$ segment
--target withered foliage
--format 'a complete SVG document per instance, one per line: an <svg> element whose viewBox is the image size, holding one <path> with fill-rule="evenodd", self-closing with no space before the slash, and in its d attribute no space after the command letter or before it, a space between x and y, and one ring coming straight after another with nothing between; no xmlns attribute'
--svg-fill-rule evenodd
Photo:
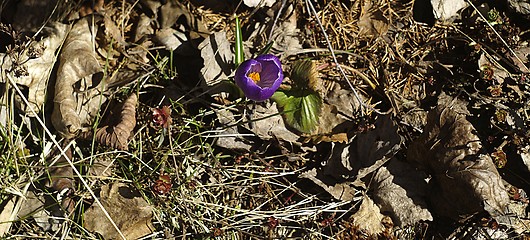
<svg viewBox="0 0 530 240"><path fill-rule="evenodd" d="M128 141L136 125L136 108L138 100L136 95L132 94L121 104L120 104L115 107L117 111L111 113L107 120L107 123L103 126L96 129L95 132L91 131L82 134L80 138L87 139L92 139L94 136L98 143L120 150L128 150Z"/></svg>
<svg viewBox="0 0 530 240"><path fill-rule="evenodd" d="M460 101L449 101L449 103L440 105L429 113L424 133L414 142L410 146L408 150L408 160L417 163L433 177L429 182L431 188L429 197L437 214L458 219L486 210L493 216L497 216L503 213L509 201L508 195L501 178L491 158L486 152L473 126L466 118L466 113L455 109L465 109Z"/></svg>

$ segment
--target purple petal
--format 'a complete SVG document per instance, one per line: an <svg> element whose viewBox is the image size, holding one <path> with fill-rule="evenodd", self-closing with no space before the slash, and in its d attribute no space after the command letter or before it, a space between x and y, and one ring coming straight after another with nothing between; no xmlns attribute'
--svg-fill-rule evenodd
<svg viewBox="0 0 530 240"><path fill-rule="evenodd" d="M277 81L283 81L283 74L280 63L279 59L275 56L270 54L261 55L256 58L256 61L260 62L262 66L262 71L260 75L262 80L257 84L263 88L269 87L273 87Z"/></svg>
<svg viewBox="0 0 530 240"><path fill-rule="evenodd" d="M283 79L283 74L280 61L276 56L268 54L259 56L255 59L250 59L242 63L241 64L236 71L235 76L235 82L242 90L247 98L256 101L262 101L270 98L279 87ZM257 84L247 75L252 72L258 72L260 75L260 80Z"/></svg>

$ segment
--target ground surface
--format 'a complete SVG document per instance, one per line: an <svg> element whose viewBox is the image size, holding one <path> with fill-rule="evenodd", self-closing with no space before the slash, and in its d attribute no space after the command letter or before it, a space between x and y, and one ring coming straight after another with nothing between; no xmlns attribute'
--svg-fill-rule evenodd
<svg viewBox="0 0 530 240"><path fill-rule="evenodd" d="M0 177L1 191L0 234L9 238L95 238L272 239L527 239L529 230L528 197L530 174L528 64L529 19L501 0L489 5L475 2L444 21L435 18L430 5L420 1L237 1L19 1L11 0L0 3L1 104L0 113ZM265 52L279 56L286 78L274 97L261 102L249 101L234 83L236 53L241 53L247 60ZM242 51L237 50L236 15L241 24Z"/></svg>

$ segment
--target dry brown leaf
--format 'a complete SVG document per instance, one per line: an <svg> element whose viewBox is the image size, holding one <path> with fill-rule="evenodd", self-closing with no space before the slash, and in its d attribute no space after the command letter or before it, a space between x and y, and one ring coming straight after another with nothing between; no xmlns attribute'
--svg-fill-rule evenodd
<svg viewBox="0 0 530 240"><path fill-rule="evenodd" d="M407 164L394 158L390 162L387 166L381 167L374 176L370 185L371 192L374 200L379 206L382 212L388 212L396 225L402 227L415 224L420 221L432 221L433 218L427 207L426 198L427 200L427 183L419 172Z"/></svg>
<svg viewBox="0 0 530 240"><path fill-rule="evenodd" d="M280 140L295 143L298 141L299 136L292 132L287 129L285 123L283 119L279 113L275 102L267 102L269 106L265 106L257 105L256 106L250 119L247 118L247 122L253 121L251 125L249 122L246 126L249 130L256 134L259 137L264 140L270 140L274 138Z"/></svg>
<svg viewBox="0 0 530 240"><path fill-rule="evenodd" d="M362 6L361 13L357 26L359 27L359 36L378 36L385 35L389 28L388 20L385 16L382 10L375 6L373 1L365 1L365 4Z"/></svg>
<svg viewBox="0 0 530 240"><path fill-rule="evenodd" d="M20 209L17 214L18 220L29 218L33 218L36 224L40 227L45 231L56 231L60 228L61 224L64 220L64 213L59 209L57 204L53 203L50 207L50 199L52 203L53 201L52 196L48 196L40 192L28 191L24 196L21 204ZM54 199L57 196L53 196Z"/></svg>
<svg viewBox="0 0 530 240"><path fill-rule="evenodd" d="M249 45L253 47L259 47L254 51L259 51L263 47L271 40L273 44L270 53L277 54L282 54L282 56L287 56L298 53L303 48L300 39L301 33L297 26L298 14L296 9L293 4L288 4L282 11L282 16L278 19L280 20L274 28L273 27L275 15L278 11L269 11L267 20L256 23L256 30L252 32L245 45ZM270 32L272 28L272 35Z"/></svg>
<svg viewBox="0 0 530 240"><path fill-rule="evenodd" d="M414 142L410 146L408 150L408 159L421 165L433 178L428 182L431 188L429 191L431 204L437 214L457 219L485 210L489 212L492 216L496 216L503 212L508 202L509 198L500 176L489 155L485 153L479 137L475 134L476 130L461 111L457 112L452 108L465 108L462 103L455 101L448 101L445 105L440 105L429 113L427 119L427 124L422 135Z"/></svg>
<svg viewBox="0 0 530 240"><path fill-rule="evenodd" d="M342 89L337 83L334 88L325 96L323 103L317 131L318 134L331 134L346 133L352 131L352 124L345 124L348 120L357 118L356 113L359 109L360 105L353 93L350 91Z"/></svg>
<svg viewBox="0 0 530 240"><path fill-rule="evenodd" d="M152 39L157 43L163 46L167 49L179 52L178 51L177 49L185 42L185 33L179 31L172 28L166 28L156 31L154 38Z"/></svg>
<svg viewBox="0 0 530 240"><path fill-rule="evenodd" d="M231 44L229 43L225 32L216 32L212 34L201 43L198 48L201 52L201 56L204 61L204 66L201 70L201 77L208 87L216 84L223 80L227 80L232 71L233 65L233 53L231 49Z"/></svg>
<svg viewBox="0 0 530 240"><path fill-rule="evenodd" d="M120 109L119 113L111 114L108 119L113 119L108 124L97 129L95 133L95 137L98 142L106 146L112 147L121 150L128 150L128 141L132 131L136 125L136 113L137 97L134 93L125 100L123 104L119 105ZM80 136L85 139L90 139L94 136L92 132L87 132L89 133L84 133Z"/></svg>
<svg viewBox="0 0 530 240"><path fill-rule="evenodd" d="M402 139L397 132L397 128L389 116L379 116L375 124L375 130L364 133L357 134L355 138L348 144L334 144L331 155L326 165L322 170L324 175L327 175L339 180L353 179L354 185L363 186L362 178L375 171L390 159L400 148Z"/></svg>
<svg viewBox="0 0 530 240"><path fill-rule="evenodd" d="M352 223L357 226L361 229L365 230L369 235L377 235L383 232L384 227L382 221L385 216L380 213L380 209L369 197L365 195L360 206L358 211L349 218L352 219Z"/></svg>
<svg viewBox="0 0 530 240"><path fill-rule="evenodd" d="M520 46L513 50L515 51L516 56L515 56L511 54L509 56L517 67L518 67L520 71L524 73L529 73L530 72L529 68L530 68L529 64L530 60L530 47L526 46ZM527 5L530 6L530 4Z"/></svg>
<svg viewBox="0 0 530 240"><path fill-rule="evenodd" d="M154 34L154 30L151 24L154 21L145 14L143 13L139 16L138 20L135 25L134 36L134 42L136 43L140 41L141 39L145 38L150 35Z"/></svg>
<svg viewBox="0 0 530 240"><path fill-rule="evenodd" d="M348 182L337 182L337 180L329 176L323 175L322 172L316 169L312 169L299 175L300 178L306 178L310 180L322 188L332 196L336 199L344 201L351 201L354 199L356 191L355 187Z"/></svg>
<svg viewBox="0 0 530 240"><path fill-rule="evenodd" d="M196 18L188 9L185 5L177 1L168 1L163 5L159 9L158 15L160 24L161 25L160 29L170 28L174 26L179 18L184 17L188 26L186 26L189 31L190 40L196 40L202 38L207 38L209 34L208 30L201 20Z"/></svg>
<svg viewBox="0 0 530 240"><path fill-rule="evenodd" d="M341 200L351 200L355 192L355 187L366 187L363 178L376 171L391 158L400 149L401 139L397 132L397 128L388 116L380 116L375 124L376 126L375 130L359 134L352 140L348 143L333 143L332 151L331 155L326 164L322 169L313 169L300 175L300 177L309 179L323 188L334 197Z"/></svg>
<svg viewBox="0 0 530 240"><path fill-rule="evenodd" d="M70 26L59 23L52 23L43 29L42 39L38 42L31 42L29 46L21 53L13 53L19 56L13 57L0 52L0 66L2 70L0 73L0 83L4 83L10 79L17 83L18 86L23 86L28 89L26 97L29 103L29 107L25 104L21 97L17 94L15 98L15 105L30 117L36 116L29 109L31 108L38 114L41 110L46 100L46 94L51 73L57 60L56 51L62 44L68 30ZM21 74L17 73L19 69L24 69L27 73Z"/></svg>
<svg viewBox="0 0 530 240"><path fill-rule="evenodd" d="M76 136L84 125L90 123L100 107L106 100L102 93L104 89L102 68L96 58L92 33L96 30L91 28L91 24L87 17L80 20L73 26L66 39L60 55L60 64L57 70L57 79L55 84L54 107L52 114L52 122L57 131L65 138L72 138Z"/></svg>
<svg viewBox="0 0 530 240"><path fill-rule="evenodd" d="M139 192L133 188L122 183L116 183L103 186L100 192L99 200L110 216L127 239L136 239L154 232L154 227L151 222L152 218L152 207L144 200ZM84 214L84 226L87 230L101 234L104 239L119 239L120 235L112 225L105 215L102 210L97 204L93 204Z"/></svg>
<svg viewBox="0 0 530 240"><path fill-rule="evenodd" d="M249 152L252 147L252 142L240 136L237 126L232 124L236 123L236 119L233 113L226 109L214 109L216 115L219 122L222 126L220 130L223 130L219 134L225 135L216 139L215 144L220 147L237 151Z"/></svg>

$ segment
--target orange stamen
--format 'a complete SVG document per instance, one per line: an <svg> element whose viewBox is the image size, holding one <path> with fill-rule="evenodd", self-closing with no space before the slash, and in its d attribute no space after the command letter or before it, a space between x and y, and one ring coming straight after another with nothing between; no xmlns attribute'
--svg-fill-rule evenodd
<svg viewBox="0 0 530 240"><path fill-rule="evenodd" d="M258 83L260 80L260 74L257 72L252 72L248 74L248 77L252 79L255 83Z"/></svg>

